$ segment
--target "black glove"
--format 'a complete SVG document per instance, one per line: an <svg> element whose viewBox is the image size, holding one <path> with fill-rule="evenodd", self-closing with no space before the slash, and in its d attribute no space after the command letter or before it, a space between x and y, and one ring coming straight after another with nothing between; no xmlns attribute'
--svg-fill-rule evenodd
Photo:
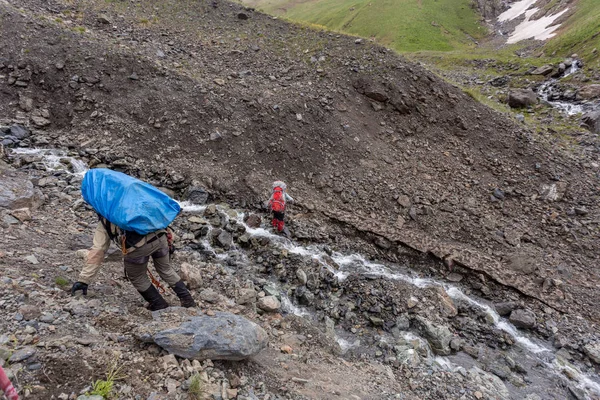
<svg viewBox="0 0 600 400"><path fill-rule="evenodd" d="M88 284L80 282L75 282L72 287L71 290L71 295L75 295L75 293L79 290L81 290L83 295L85 296L87 295L88 285Z"/></svg>

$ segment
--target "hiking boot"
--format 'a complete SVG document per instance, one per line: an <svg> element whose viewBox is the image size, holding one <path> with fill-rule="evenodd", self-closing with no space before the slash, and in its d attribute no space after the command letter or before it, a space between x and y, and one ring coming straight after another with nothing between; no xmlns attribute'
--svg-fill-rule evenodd
<svg viewBox="0 0 600 400"><path fill-rule="evenodd" d="M187 308L196 307L196 303L193 298L191 294L187 288L182 280L181 280L176 283L176 285L172 287L176 294L180 298L181 306Z"/></svg>
<svg viewBox="0 0 600 400"><path fill-rule="evenodd" d="M142 295L142 297L150 304L146 307L151 311L155 311L167 308L170 306L166 301L161 295L154 285L151 285L147 290L138 292Z"/></svg>
<svg viewBox="0 0 600 400"><path fill-rule="evenodd" d="M285 228L285 225L284 221L278 221L277 228L278 232L283 232Z"/></svg>

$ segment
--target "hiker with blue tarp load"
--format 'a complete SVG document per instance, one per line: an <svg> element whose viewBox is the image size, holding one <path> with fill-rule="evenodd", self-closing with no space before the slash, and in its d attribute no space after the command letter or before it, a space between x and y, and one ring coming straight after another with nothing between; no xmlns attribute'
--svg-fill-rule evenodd
<svg viewBox="0 0 600 400"><path fill-rule="evenodd" d="M99 270L111 242L116 243L123 253L125 274L144 299L149 302L148 308L153 311L170 307L150 278L160 287L159 283L155 280L148 269L148 263L151 257L158 275L171 287L179 298L183 307L195 307L196 303L182 280L170 264L170 239L172 233L168 227L181 210L179 204L161 191L149 184L122 173L106 169L94 169L87 172L82 183L82 194L84 199L97 213L99 217L93 240L93 245L88 254L86 263L76 283L72 286L71 294L81 291L86 296L88 287Z"/></svg>

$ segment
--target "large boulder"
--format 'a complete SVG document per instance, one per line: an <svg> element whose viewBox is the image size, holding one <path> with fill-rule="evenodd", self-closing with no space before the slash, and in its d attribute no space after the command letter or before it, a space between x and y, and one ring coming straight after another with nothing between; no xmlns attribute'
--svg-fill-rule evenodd
<svg viewBox="0 0 600 400"><path fill-rule="evenodd" d="M549 75L553 72L554 68L552 65L544 65L535 69L530 73L533 75L542 75L544 76Z"/></svg>
<svg viewBox="0 0 600 400"><path fill-rule="evenodd" d="M442 325L436 325L421 316L417 316L414 321L417 328L429 343L434 353L440 355L447 355L451 354L450 342L453 337L453 335L447 327Z"/></svg>
<svg viewBox="0 0 600 400"><path fill-rule="evenodd" d="M512 324L519 328L524 328L528 329L532 328L536 326L536 314L529 310L518 309L511 312L509 319Z"/></svg>
<svg viewBox="0 0 600 400"><path fill-rule="evenodd" d="M268 338L266 332L255 323L238 315L225 312L216 312L214 316L205 315L196 309L187 309L179 307L173 307L153 312L154 321L137 329L136 336L142 341L156 344L174 355L189 359L206 360L242 360L254 356L267 346Z"/></svg>
<svg viewBox="0 0 600 400"><path fill-rule="evenodd" d="M369 98L379 102L386 102L389 97L385 89L382 85L378 84L368 77L362 76L354 81L353 85L358 92L364 95Z"/></svg>
<svg viewBox="0 0 600 400"><path fill-rule="evenodd" d="M600 84L590 84L592 85L587 85L579 89L578 94L578 98L581 99L586 100L590 100L600 98Z"/></svg>
<svg viewBox="0 0 600 400"><path fill-rule="evenodd" d="M592 132L595 133L600 133L600 108L599 110L591 111L583 115L582 120L582 125Z"/></svg>
<svg viewBox="0 0 600 400"><path fill-rule="evenodd" d="M187 188L184 199L194 204L199 205L203 205L207 203L210 197L209 192L204 188L200 186L194 185Z"/></svg>
<svg viewBox="0 0 600 400"><path fill-rule="evenodd" d="M513 89L509 94L508 103L511 108L523 108L537 104L537 94L530 89Z"/></svg>
<svg viewBox="0 0 600 400"><path fill-rule="evenodd" d="M11 209L11 210L23 208L36 209L43 201L42 193L33 186L27 175L12 168L0 160L0 208Z"/></svg>

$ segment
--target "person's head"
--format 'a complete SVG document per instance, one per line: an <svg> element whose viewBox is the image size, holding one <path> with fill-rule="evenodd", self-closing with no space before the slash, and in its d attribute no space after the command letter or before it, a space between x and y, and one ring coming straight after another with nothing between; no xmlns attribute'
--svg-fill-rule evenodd
<svg viewBox="0 0 600 400"><path fill-rule="evenodd" d="M274 190L276 187L280 187L281 189L286 190L286 184L282 181L274 181L272 187Z"/></svg>

